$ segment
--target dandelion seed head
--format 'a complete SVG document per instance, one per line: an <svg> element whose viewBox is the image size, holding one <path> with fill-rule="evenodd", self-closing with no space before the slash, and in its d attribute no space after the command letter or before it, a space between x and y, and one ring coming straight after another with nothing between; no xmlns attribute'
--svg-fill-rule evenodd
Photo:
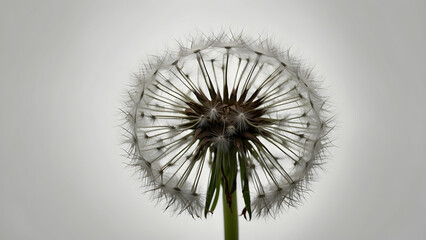
<svg viewBox="0 0 426 240"><path fill-rule="evenodd" d="M149 61L136 76L136 85L129 92L125 113L127 142L130 146L129 155L136 169L141 173L147 189L161 202L165 202L167 208L179 213L187 212L194 217L198 217L209 211L211 182L223 178L230 181L236 181L236 173L233 180L221 175L215 179L216 168L232 161L237 167L238 174L242 175L241 186L248 187L248 194L244 194L245 209L257 216L274 216L285 206L296 206L302 199L317 168L323 161L330 124L327 118L325 101L320 95L319 84L314 80L310 69L306 69L287 51L282 51L266 40L251 41L243 36L223 33L212 37L194 38L188 47L181 43L178 51Z"/></svg>

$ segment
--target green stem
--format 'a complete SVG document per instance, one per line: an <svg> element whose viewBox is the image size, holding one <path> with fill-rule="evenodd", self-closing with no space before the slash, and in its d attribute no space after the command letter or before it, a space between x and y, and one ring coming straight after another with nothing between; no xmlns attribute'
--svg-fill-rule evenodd
<svg viewBox="0 0 426 240"><path fill-rule="evenodd" d="M237 202L236 191L232 194L232 198L231 209L229 206L226 200L226 195L223 189L222 193L223 197L224 222L224 226L225 240L238 240L238 217Z"/></svg>

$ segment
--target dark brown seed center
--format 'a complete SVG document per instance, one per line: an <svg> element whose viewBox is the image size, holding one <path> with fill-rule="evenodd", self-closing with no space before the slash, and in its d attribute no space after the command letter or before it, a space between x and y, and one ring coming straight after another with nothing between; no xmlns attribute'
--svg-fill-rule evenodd
<svg viewBox="0 0 426 240"><path fill-rule="evenodd" d="M235 147L239 150L244 150L250 145L248 141L258 142L257 136L261 134L261 126L268 124L262 116L267 112L262 107L262 98L255 100L257 92L246 100L247 93L243 93L237 101L236 90L233 90L229 97L222 97L218 94L212 94L212 99L208 99L203 93L199 92L195 93L199 100L199 103L193 102L187 102L188 107L185 110L185 112L188 123L182 125L179 127L192 129L194 133L194 138L200 141L195 154L199 156L200 154L206 152L209 147L215 148L220 147L227 149Z"/></svg>

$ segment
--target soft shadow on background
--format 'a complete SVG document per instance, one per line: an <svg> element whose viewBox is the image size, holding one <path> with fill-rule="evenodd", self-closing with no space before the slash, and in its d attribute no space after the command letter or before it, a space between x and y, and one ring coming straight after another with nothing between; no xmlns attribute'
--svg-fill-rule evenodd
<svg viewBox="0 0 426 240"><path fill-rule="evenodd" d="M185 215L176 216L169 212L163 213L163 205L150 201L149 195L144 195L136 176L132 176L132 170L125 167L121 141L119 108L138 65L150 54L162 54L164 49L175 46L175 39L185 40L189 34L217 32L222 29L244 30L249 35L271 37L313 66L337 112L337 127L333 135L335 147L330 150L330 159L301 207L284 211L278 219L240 221L241 239L424 239L426 235L426 173L426 112L424 108L426 91L426 1L123 1L119 2L97 1L1 1L0 18L0 239L221 239L223 234L221 208L209 219L195 220Z"/></svg>

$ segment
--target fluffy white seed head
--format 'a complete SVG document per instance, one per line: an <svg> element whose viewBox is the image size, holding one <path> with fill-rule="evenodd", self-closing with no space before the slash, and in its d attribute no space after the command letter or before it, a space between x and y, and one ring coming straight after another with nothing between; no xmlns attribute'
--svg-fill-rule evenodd
<svg viewBox="0 0 426 240"><path fill-rule="evenodd" d="M326 136L330 129L330 124L325 109L325 100L320 96L318 84L313 78L310 69L306 69L286 51L282 51L266 40L251 41L243 36L223 33L210 37L195 38L186 48L182 43L179 50L150 60L137 75L135 86L129 92L129 98L124 111L126 115L126 131L129 157L144 179L147 187L159 201L165 201L167 208L173 208L177 213L186 212L193 216L202 216L205 209L206 193L212 171L212 164L222 152L235 151L238 161L244 161L244 171L247 175L250 193L250 207L256 216L276 215L283 206L294 206L300 201L315 172L315 168L323 162L324 150L329 142ZM237 168L241 171L242 167L239 163Z"/></svg>

